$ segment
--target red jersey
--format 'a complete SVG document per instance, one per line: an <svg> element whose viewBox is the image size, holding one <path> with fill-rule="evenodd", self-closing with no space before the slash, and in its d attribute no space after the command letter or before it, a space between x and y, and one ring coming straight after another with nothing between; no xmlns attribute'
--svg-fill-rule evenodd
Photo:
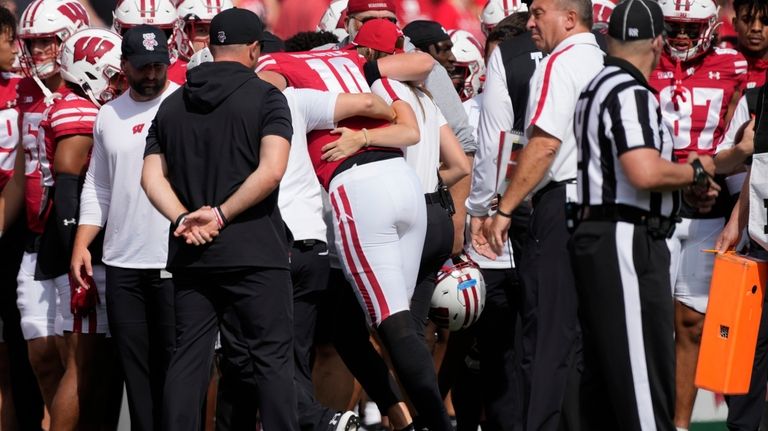
<svg viewBox="0 0 768 431"><path fill-rule="evenodd" d="M19 138L19 115L17 107L17 90L18 84L21 78L16 75L8 73L0 73L0 190L2 190L13 174L16 155L16 150Z"/></svg>
<svg viewBox="0 0 768 431"><path fill-rule="evenodd" d="M748 89L763 86L766 81L766 72L768 72L768 60L760 58L748 56L744 55L748 63L745 88Z"/></svg>
<svg viewBox="0 0 768 431"><path fill-rule="evenodd" d="M44 226L41 215L41 206L43 192L39 159L40 150L37 143L38 127L46 107L43 93L32 78L24 78L19 83L17 104L20 115L20 130L22 145L25 155L25 191L26 213L28 227L31 231L39 234L43 232Z"/></svg>
<svg viewBox="0 0 768 431"><path fill-rule="evenodd" d="M663 121L671 132L678 161L685 162L688 152L695 151L701 154L714 155L716 147L722 139L726 127L725 119L729 104L735 92L744 88L748 62L736 50L716 48L699 58L679 65L666 54L662 55L658 66L651 74L649 82L658 92Z"/></svg>
<svg viewBox="0 0 768 431"><path fill-rule="evenodd" d="M293 53L275 53L261 56L256 71L273 71L283 75L291 87L328 91L334 93L354 93L371 92L362 70L366 60L354 50L332 50L330 51L316 51ZM323 146L338 139L340 135L332 135L329 130L318 130L309 133L307 137L308 152L317 176L321 184L327 189L334 172L343 160L328 162L321 159ZM339 122L339 126L357 130L364 128L370 129L389 125L386 121L372 119L361 117L353 117ZM393 148L367 147L357 151L382 150L392 152Z"/></svg>
<svg viewBox="0 0 768 431"><path fill-rule="evenodd" d="M98 108L93 102L76 94L69 89L61 90L62 98L56 100L44 113L38 129L38 147L40 151L40 165L42 176L42 183L44 187L52 187L55 183L54 159L59 140L65 137L75 135L92 135Z"/></svg>
<svg viewBox="0 0 768 431"><path fill-rule="evenodd" d="M182 86L186 83L186 76L188 61L180 58L176 58L168 68L167 71L167 79L173 82Z"/></svg>

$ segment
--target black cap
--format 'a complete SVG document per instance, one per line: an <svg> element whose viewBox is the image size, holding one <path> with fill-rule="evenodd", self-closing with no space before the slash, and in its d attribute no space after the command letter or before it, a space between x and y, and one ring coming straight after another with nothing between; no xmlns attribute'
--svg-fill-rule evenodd
<svg viewBox="0 0 768 431"><path fill-rule="evenodd" d="M156 27L148 25L139 25L128 30L123 34L121 49L122 56L130 62L133 67L137 68L141 68L148 64L159 63L169 65L170 63L166 32Z"/></svg>
<svg viewBox="0 0 768 431"><path fill-rule="evenodd" d="M218 14L211 20L209 32L210 40L210 45L247 45L263 39L263 23L257 15L248 9L236 8L232 8L223 11Z"/></svg>
<svg viewBox="0 0 768 431"><path fill-rule="evenodd" d="M285 45L284 41L272 33L268 31L263 32L261 52L262 55L272 53L285 51Z"/></svg>
<svg viewBox="0 0 768 431"><path fill-rule="evenodd" d="M624 0L615 7L609 20L608 31L608 35L615 39L626 41L649 39L653 39L662 34L664 26L664 16L661 8L656 1L648 0Z"/></svg>
<svg viewBox="0 0 768 431"><path fill-rule="evenodd" d="M426 20L417 20L411 22L402 29L403 33L410 39L411 43L423 51L426 51L429 46L446 40L450 40L450 36L442 26L438 22Z"/></svg>

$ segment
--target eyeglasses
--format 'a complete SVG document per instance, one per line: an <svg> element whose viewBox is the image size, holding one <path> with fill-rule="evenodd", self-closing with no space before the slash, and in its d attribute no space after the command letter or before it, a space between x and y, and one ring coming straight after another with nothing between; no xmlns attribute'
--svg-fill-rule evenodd
<svg viewBox="0 0 768 431"><path fill-rule="evenodd" d="M360 18L356 16L352 16L350 17L364 24L369 21L375 19L385 19L389 21L394 24L397 24L397 19L394 17L384 17L370 16L362 18Z"/></svg>

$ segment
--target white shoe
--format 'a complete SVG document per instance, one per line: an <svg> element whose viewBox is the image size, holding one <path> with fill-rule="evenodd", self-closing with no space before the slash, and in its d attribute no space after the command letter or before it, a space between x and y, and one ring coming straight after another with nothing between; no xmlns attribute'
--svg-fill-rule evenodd
<svg viewBox="0 0 768 431"><path fill-rule="evenodd" d="M328 430L331 431L357 431L360 422L358 416L354 412L350 411L344 412L337 412L333 417L329 423Z"/></svg>

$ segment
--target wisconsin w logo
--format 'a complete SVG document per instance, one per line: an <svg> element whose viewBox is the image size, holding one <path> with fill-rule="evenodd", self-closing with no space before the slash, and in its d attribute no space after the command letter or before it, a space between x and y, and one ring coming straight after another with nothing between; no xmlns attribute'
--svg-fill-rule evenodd
<svg viewBox="0 0 768 431"><path fill-rule="evenodd" d="M97 37L88 37L86 38L81 38L75 42L74 56L73 60L76 62L82 60L95 65L97 61L110 51L115 46L111 41Z"/></svg>
<svg viewBox="0 0 768 431"><path fill-rule="evenodd" d="M84 7L80 3L76 2L68 2L61 5L57 9L61 14L68 18L71 22L76 23L78 22L82 24L88 25L89 21L87 13Z"/></svg>

